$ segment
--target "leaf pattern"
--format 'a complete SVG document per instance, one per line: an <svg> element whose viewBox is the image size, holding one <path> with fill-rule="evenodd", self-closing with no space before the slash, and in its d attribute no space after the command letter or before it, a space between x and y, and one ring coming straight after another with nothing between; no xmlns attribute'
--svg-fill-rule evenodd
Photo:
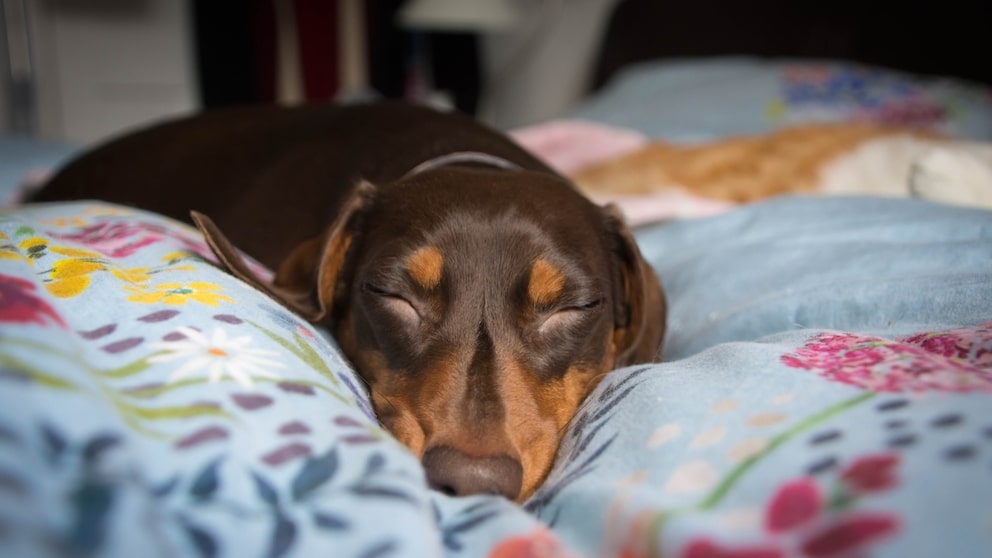
<svg viewBox="0 0 992 558"><path fill-rule="evenodd" d="M73 552L80 554L91 554L96 552L103 544L106 538L110 514L114 503L115 493L111 485L101 482L85 482L72 492L70 499L74 517L68 540Z"/></svg>
<svg viewBox="0 0 992 558"><path fill-rule="evenodd" d="M292 498L297 501L307 498L314 491L332 479L338 468L338 457L336 448L332 448L322 456L307 459L303 467L292 482Z"/></svg>
<svg viewBox="0 0 992 558"><path fill-rule="evenodd" d="M589 455L583 455L603 428L608 424L611 412L639 386L638 380L649 368L641 367L631 371L620 381L608 384L596 398L596 405L591 405L587 402L580 410L572 424L567 440L573 445L568 453L566 469L553 471L551 479L543 485L525 505L525 509L539 516L549 506L560 492L594 470L596 461L606 452L616 439L616 434L604 440Z"/></svg>
<svg viewBox="0 0 992 558"><path fill-rule="evenodd" d="M66 439L56 428L49 424L45 423L40 426L42 437L44 444L46 457L49 463L55 465L60 462L68 446Z"/></svg>
<svg viewBox="0 0 992 558"><path fill-rule="evenodd" d="M200 558L213 558L217 556L219 551L219 546L214 536L207 530L194 524L182 516L180 516L180 522L186 534L197 553Z"/></svg>
<svg viewBox="0 0 992 558"><path fill-rule="evenodd" d="M85 443L82 450L84 460L87 465L92 465L100 460L103 456L103 454L112 448L119 446L122 442L119 436L114 433L102 433L92 438Z"/></svg>
<svg viewBox="0 0 992 558"><path fill-rule="evenodd" d="M211 498L217 491L220 486L220 482L219 468L223 460L222 456L213 460L196 475L189 489L191 495L196 499L203 500Z"/></svg>
<svg viewBox="0 0 992 558"><path fill-rule="evenodd" d="M259 498L268 506L273 509L279 509L279 499L275 488L267 480L257 473L253 472L252 476Z"/></svg>
<svg viewBox="0 0 992 558"><path fill-rule="evenodd" d="M266 555L270 558L277 558L285 555L293 545L296 539L297 533L296 525L290 519L283 515L277 513L269 548Z"/></svg>
<svg viewBox="0 0 992 558"><path fill-rule="evenodd" d="M348 529L352 524L346 519L338 515L319 511L314 511L312 516L315 524L322 529L326 530L339 531Z"/></svg>

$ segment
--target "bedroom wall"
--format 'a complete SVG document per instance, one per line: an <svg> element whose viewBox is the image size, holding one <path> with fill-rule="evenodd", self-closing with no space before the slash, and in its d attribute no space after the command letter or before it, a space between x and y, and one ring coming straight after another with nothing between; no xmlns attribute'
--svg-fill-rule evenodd
<svg viewBox="0 0 992 558"><path fill-rule="evenodd" d="M534 123L563 115L585 94L592 76L591 71L611 12L619 0L549 0L527 3L526 19L513 32L487 35L482 38L482 49L485 72L485 83L479 116L490 123L505 129Z"/></svg>
<svg viewBox="0 0 992 558"><path fill-rule="evenodd" d="M35 114L31 101L31 68L29 42L26 23L26 0L0 0L0 108L0 132L6 133L29 134L35 130Z"/></svg>
<svg viewBox="0 0 992 558"><path fill-rule="evenodd" d="M9 57L7 47L7 34L6 23L3 17L2 10L0 10L0 31L3 35L0 39L0 134L6 134L11 132L10 128L9 115L10 110L8 89L10 88L9 74Z"/></svg>
<svg viewBox="0 0 992 558"><path fill-rule="evenodd" d="M38 133L47 139L84 143L94 142L135 125L191 110L197 106L188 2L181 0L38 0L29 2L33 52L37 71Z"/></svg>

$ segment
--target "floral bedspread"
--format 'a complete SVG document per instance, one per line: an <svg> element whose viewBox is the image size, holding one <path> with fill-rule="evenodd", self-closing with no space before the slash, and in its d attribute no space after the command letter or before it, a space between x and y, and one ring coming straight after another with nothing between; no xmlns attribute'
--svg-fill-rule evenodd
<svg viewBox="0 0 992 558"><path fill-rule="evenodd" d="M218 268L195 229L157 216L112 205L83 203L30 206L0 215L0 556L266 556L587 557L992 556L992 214L902 200L791 199L742 208L724 216L643 230L638 240L665 282L672 309L665 364L619 369L590 396L570 426L549 479L523 507L495 497L451 498L428 490L417 460L377 425L359 380L329 337Z"/></svg>

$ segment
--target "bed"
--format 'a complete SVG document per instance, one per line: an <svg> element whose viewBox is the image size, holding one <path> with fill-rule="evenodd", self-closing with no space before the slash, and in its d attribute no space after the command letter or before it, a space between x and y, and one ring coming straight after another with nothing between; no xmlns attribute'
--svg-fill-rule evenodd
<svg viewBox="0 0 992 558"><path fill-rule="evenodd" d="M553 469L541 488L522 506L494 497L452 498L428 489L418 461L377 424L361 382L329 336L221 270L196 230L161 216L96 201L7 208L0 218L0 553L6 556L332 556L569 557L992 556L992 212L909 199L792 196L641 226L634 231L642 251L661 276L671 308L662 364L617 369L586 400L566 434ZM870 98L880 113L907 100L950 108L933 125L980 140L992 134L992 94L973 83L927 80L846 63L718 58L650 64L632 69L575 111L574 118L642 134L698 140L812 118L845 118ZM858 96L841 86L859 75L881 87L879 96ZM718 73L743 78L733 100Z"/></svg>

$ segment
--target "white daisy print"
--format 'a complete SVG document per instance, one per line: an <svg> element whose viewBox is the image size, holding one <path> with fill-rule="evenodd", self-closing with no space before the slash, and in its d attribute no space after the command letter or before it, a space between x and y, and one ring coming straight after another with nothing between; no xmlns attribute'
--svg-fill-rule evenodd
<svg viewBox="0 0 992 558"><path fill-rule="evenodd" d="M285 368L284 364L269 357L279 354L274 351L249 348L252 340L248 335L229 339L224 329L216 327L209 338L198 330L183 326L175 330L186 337L182 340L152 344L153 348L169 352L149 357L148 362L157 363L185 359L184 363L169 376L170 384L206 369L209 382L217 382L227 375L246 388L253 388L253 376L277 380L283 378L271 368Z"/></svg>

